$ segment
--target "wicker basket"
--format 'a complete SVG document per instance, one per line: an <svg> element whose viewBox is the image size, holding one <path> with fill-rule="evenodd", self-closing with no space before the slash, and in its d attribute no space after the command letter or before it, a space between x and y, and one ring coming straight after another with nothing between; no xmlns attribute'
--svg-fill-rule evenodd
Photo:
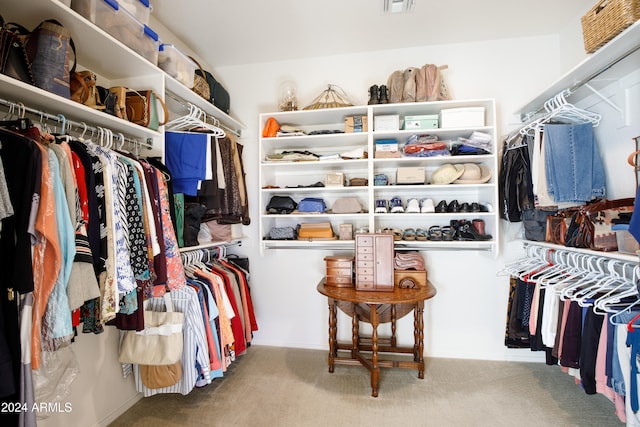
<svg viewBox="0 0 640 427"><path fill-rule="evenodd" d="M640 0L601 0L593 7L581 18L585 49L587 53L593 53L636 21L640 19Z"/></svg>

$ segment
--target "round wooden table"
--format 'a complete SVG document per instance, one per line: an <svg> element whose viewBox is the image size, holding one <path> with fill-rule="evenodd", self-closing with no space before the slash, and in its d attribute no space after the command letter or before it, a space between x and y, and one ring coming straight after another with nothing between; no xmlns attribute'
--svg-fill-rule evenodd
<svg viewBox="0 0 640 427"><path fill-rule="evenodd" d="M424 340L424 322L423 318L424 302L436 295L436 290L428 280L427 286L411 289L395 287L393 291L358 291L352 287L342 287L326 286L324 277L317 286L318 292L327 297L329 312L329 353L328 360L329 372L333 373L335 364L348 365L361 365L367 368L371 376L372 397L377 397L381 367L392 367L408 369L417 369L419 378L424 379L424 362L423 358ZM396 320L412 310L414 314L414 347L399 347L396 342ZM337 342L337 307L352 317L352 344ZM391 360L380 359L379 353L390 353L413 354L413 361ZM378 324L391 321L391 338L382 338L378 336ZM365 321L372 324L372 337L362 337L359 332L360 321ZM350 350L350 357L338 357L338 350ZM363 351L371 353L370 358L364 357Z"/></svg>

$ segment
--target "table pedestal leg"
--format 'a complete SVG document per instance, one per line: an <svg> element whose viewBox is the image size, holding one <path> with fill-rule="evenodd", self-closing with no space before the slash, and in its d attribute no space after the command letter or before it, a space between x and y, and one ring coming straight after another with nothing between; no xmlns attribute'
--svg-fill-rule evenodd
<svg viewBox="0 0 640 427"><path fill-rule="evenodd" d="M416 303L414 310L414 337L415 341L414 350L414 361L419 362L418 378L423 379L424 377L424 362L423 358L424 340L424 322L423 318L424 304L423 300Z"/></svg>
<svg viewBox="0 0 640 427"><path fill-rule="evenodd" d="M351 357L355 359L358 351L359 343L359 317L355 309L355 304L352 304L352 313L353 311L352 320L352 344Z"/></svg>
<svg viewBox="0 0 640 427"><path fill-rule="evenodd" d="M337 310L334 298L328 298L329 318L329 346L328 365L328 369L330 373L334 373L335 359L337 356Z"/></svg>
<svg viewBox="0 0 640 427"><path fill-rule="evenodd" d="M372 327L372 346L371 348L372 352L371 359L372 366L371 373L371 377L372 397L378 397L378 385L380 374L380 369L378 363L378 332L379 318L376 304L369 304L370 320Z"/></svg>

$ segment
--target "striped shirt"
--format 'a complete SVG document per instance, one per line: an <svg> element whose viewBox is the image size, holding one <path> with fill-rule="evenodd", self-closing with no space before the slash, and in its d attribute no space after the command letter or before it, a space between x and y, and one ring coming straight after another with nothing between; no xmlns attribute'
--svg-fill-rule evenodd
<svg viewBox="0 0 640 427"><path fill-rule="evenodd" d="M155 389L148 388L141 382L139 365L133 365L134 377L137 391L142 392L144 397L147 397L162 393L177 393L186 395L193 389L199 376L210 379L210 362L206 334L198 297L196 291L187 285L179 289L174 289L170 293L175 311L184 313L183 341L184 340L182 359L181 357L183 375L179 382L172 386ZM164 298L149 298L148 310L165 311Z"/></svg>

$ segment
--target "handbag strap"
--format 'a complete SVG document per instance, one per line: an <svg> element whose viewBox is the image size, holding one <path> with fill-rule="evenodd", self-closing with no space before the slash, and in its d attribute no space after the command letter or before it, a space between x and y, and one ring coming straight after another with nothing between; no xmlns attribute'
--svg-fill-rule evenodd
<svg viewBox="0 0 640 427"><path fill-rule="evenodd" d="M160 125L165 125L168 121L169 114L166 105L162 99L158 95L158 94L153 91L152 91L154 95L156 100L159 101L162 107L163 113L163 120L158 123Z"/></svg>
<svg viewBox="0 0 640 427"><path fill-rule="evenodd" d="M188 56L197 66L201 73L201 75L206 81L206 74L203 68L197 60L191 56ZM208 82L207 83L208 85Z"/></svg>

